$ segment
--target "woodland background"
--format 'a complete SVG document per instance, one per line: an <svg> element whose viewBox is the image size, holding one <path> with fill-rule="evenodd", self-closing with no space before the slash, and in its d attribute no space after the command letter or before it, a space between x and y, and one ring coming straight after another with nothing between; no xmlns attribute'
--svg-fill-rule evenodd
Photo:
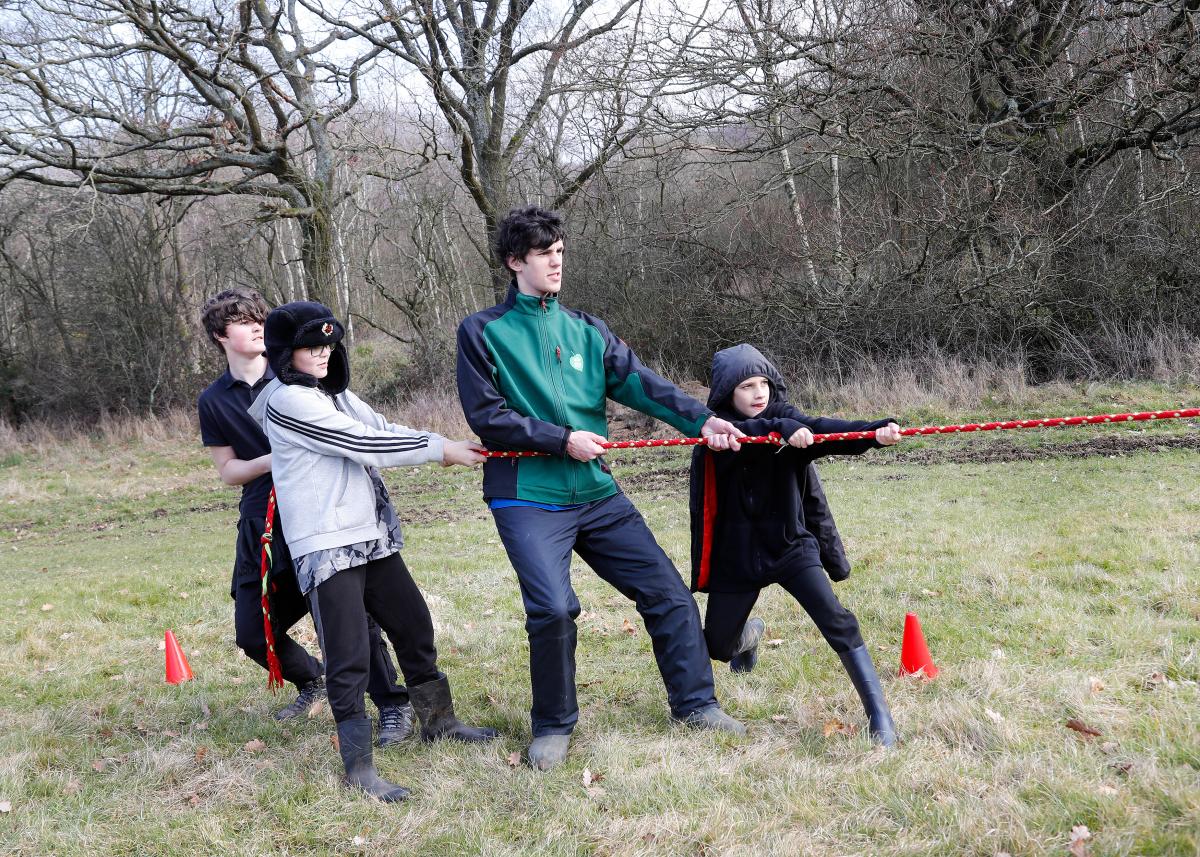
<svg viewBox="0 0 1200 857"><path fill-rule="evenodd" d="M216 3L136 0L28 0L0 4L0 419L15 422L187 408L221 364L195 323L203 298L233 283L256 287L273 303L311 296L351 320L353 339L374 356L369 393L403 399L450 382L456 322L493 302L506 283L486 252L496 221L526 200L564 211L570 226L565 301L599 314L650 363L677 378L703 379L713 349L748 339L774 354L803 384L840 383L897 359L918 379L949 363L967 375L1000 369L1022 381L1129 378L1195 381L1200 363L1200 155L1200 0L1089 2L1078 0L615 1L381 0Z"/></svg>

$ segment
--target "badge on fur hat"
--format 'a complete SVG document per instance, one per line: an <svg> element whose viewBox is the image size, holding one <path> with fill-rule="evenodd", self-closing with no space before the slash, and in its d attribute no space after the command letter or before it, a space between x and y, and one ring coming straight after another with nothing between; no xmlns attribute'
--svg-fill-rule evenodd
<svg viewBox="0 0 1200 857"><path fill-rule="evenodd" d="M334 331L334 328L332 323L327 322L322 326L321 331L323 335L328 336L332 335Z"/></svg>

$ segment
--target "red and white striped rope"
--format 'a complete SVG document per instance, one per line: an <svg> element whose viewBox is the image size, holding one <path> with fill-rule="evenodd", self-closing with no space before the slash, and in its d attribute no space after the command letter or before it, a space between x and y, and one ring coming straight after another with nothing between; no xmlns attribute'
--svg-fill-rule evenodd
<svg viewBox="0 0 1200 857"><path fill-rule="evenodd" d="M921 427L902 429L901 436L908 436L991 431L1078 425L1104 424L1199 417L1200 408L1162 411L1079 416ZM671 438L608 442L600 444L606 449L618 449L697 445L706 443L706 438ZM876 435L874 430L820 434L814 435L813 443L850 440L871 439ZM531 451L488 451L483 455L493 458L510 458L543 456L549 453ZM739 438L739 443L769 443L782 445L783 439L777 432L766 435Z"/></svg>

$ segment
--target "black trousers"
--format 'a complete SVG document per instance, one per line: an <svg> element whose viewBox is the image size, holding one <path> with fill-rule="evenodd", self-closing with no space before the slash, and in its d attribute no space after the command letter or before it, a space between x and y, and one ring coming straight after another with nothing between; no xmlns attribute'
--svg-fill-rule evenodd
<svg viewBox="0 0 1200 857"><path fill-rule="evenodd" d="M300 592L285 542L278 537L273 544L274 565L270 579L275 583L271 597L271 612L276 651L284 679L299 688L321 675L323 666L286 633L309 612L308 602ZM244 518L239 522L236 561L231 593L234 600L235 643L246 655L266 670L267 652L261 603L260 537L265 523L263 519ZM408 700L407 688L397 683L397 673L378 626L370 622L370 677L368 692L377 707L406 704Z"/></svg>
<svg viewBox="0 0 1200 857"><path fill-rule="evenodd" d="M339 571L309 593L309 603L326 664L326 676L329 704L336 723L365 717L364 692L367 688L372 648L369 643L369 619L373 617L391 641L399 667L409 686L439 679L432 621L424 598L398 553L360 566Z"/></svg>
<svg viewBox="0 0 1200 857"><path fill-rule="evenodd" d="M665 685L672 713L679 718L716 703L711 664L705 655L698 610L679 573L654 538L641 515L623 493L572 509L556 511L520 506L492 509L499 534L518 577L526 615L533 703L531 713L532 735L569 734L577 723L576 670L577 618L581 608L570 581L571 551L575 552L604 580L634 602L651 638L654 655Z"/></svg>
<svg viewBox="0 0 1200 857"><path fill-rule="evenodd" d="M811 618L834 652L840 654L863 645L858 622L854 614L842 605L833 591L828 576L821 566L811 566L778 583L794 597ZM709 592L704 633L710 656L714 659L725 662L731 661L742 630L762 589L742 592Z"/></svg>

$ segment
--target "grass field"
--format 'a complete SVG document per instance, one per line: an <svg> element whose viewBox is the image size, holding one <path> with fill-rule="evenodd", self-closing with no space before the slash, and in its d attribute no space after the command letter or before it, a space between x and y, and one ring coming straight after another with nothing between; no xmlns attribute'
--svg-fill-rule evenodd
<svg viewBox="0 0 1200 857"><path fill-rule="evenodd" d="M265 674L233 648L229 584L237 493L218 484L206 456L185 430L97 431L60 442L11 434L0 457L0 614L0 854L86 854L893 855L1194 855L1200 850L1200 430L1195 421L1138 428L1115 427L931 439L822 466L822 475L856 570L836 591L860 619L905 742L896 752L873 749L859 731L863 714L833 654L783 591L768 591L758 605L771 638L753 675L735 676L717 663L718 696L752 730L747 740L696 733L671 726L646 635L631 605L580 565L575 581L581 602L579 661L581 716L568 765L544 775L509 761L529 740L527 654L516 582L478 495L478 472L391 470L387 477L406 527L406 557L428 597L461 715L504 733L492 747L408 744L376 755L381 772L414 790L410 802L385 807L343 788L328 713L284 727L268 716L284 699L265 692ZM687 566L686 451L654 450L613 455L615 472L681 569ZM1061 413L1196 404L1198 389L1078 390ZM917 611L942 675L934 682L895 677L903 616ZM187 651L197 681L174 688L163 683L162 636L172 628ZM908 423L1012 415L985 403L974 409L902 413ZM1101 733L1092 737L1065 726L1072 718Z"/></svg>

